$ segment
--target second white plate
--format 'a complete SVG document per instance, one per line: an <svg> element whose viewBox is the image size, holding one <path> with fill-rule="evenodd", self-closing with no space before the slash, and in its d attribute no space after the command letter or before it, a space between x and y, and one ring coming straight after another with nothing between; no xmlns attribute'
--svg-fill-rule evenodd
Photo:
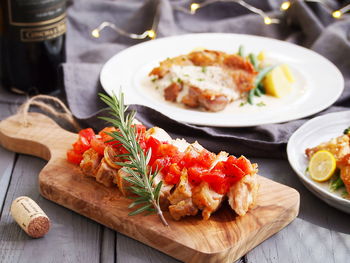
<svg viewBox="0 0 350 263"><path fill-rule="evenodd" d="M332 192L330 191L328 182L320 183L313 181L305 172L308 165L308 161L305 155L305 149L314 147L323 142L329 141L331 139L342 135L343 131L350 126L350 111L346 111L342 112L339 112L327 114L319 117L314 118L305 123L297 130L293 134L290 138L287 147L287 152L289 163L297 174L299 178L306 187L317 196L330 205L350 214L350 200L345 199L340 195L342 195L341 191Z"/></svg>
<svg viewBox="0 0 350 263"><path fill-rule="evenodd" d="M256 36L236 34L208 33L204 34L192 34L163 38L142 43L128 48L112 57L103 67L100 76L101 84L108 94L118 94L120 88L124 91L126 104L138 104L148 106L177 121L200 125L224 127L244 127L264 124L284 122L308 116L318 112L333 104L343 91L344 81L340 71L329 61L320 55L310 50L287 42ZM260 98L255 98L256 104L267 106L248 105L240 107L240 102L231 103L224 111L214 113L188 109L166 101L155 89L150 88L148 73L164 59L188 53L198 47L233 53L237 52L240 45L244 46L247 52L259 53L263 49L271 60L289 65L296 79L292 93L281 99L264 96Z"/></svg>

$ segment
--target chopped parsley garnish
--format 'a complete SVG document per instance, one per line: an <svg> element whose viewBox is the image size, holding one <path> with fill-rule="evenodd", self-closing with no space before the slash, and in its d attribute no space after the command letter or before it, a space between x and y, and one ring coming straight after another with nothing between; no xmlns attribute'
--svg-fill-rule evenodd
<svg viewBox="0 0 350 263"><path fill-rule="evenodd" d="M207 68L204 66L203 66L201 71L203 72L201 73L206 73L207 72Z"/></svg>
<svg viewBox="0 0 350 263"><path fill-rule="evenodd" d="M256 104L256 105L260 107L265 106L267 105L262 101Z"/></svg>

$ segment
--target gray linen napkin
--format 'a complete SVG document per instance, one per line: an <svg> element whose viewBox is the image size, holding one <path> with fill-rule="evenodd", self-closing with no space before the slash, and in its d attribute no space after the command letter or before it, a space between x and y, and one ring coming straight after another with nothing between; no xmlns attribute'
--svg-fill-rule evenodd
<svg viewBox="0 0 350 263"><path fill-rule="evenodd" d="M264 10L272 16L281 18L282 23L267 26L263 23L262 18L248 11L235 3L218 3L199 10L196 15L190 15L176 10L175 6L189 6L190 1L174 1L164 0L142 1L111 1L73 0L68 7L67 57L68 61L63 66L64 84L68 102L73 113L76 117L87 125L100 129L103 124L96 119L99 110L104 106L97 97L97 93L103 91L99 82L99 73L103 64L112 56L123 49L141 42L116 35L113 31L104 31L99 39L91 38L91 31L103 21L109 21L131 32L141 33L150 28L157 5L160 4L160 19L157 31L159 37L189 33L210 32L240 33L264 36L292 42L314 50L332 61L341 71L345 79L345 88L343 93L336 103L331 107L317 115L335 111L348 110L350 106L350 17L335 21L324 6L314 2L295 1L289 10L283 15L279 10L281 1L255 0L246 1ZM137 118L141 120L147 126L159 126L165 129L174 137L183 137L190 141L197 140L207 148L216 152L224 150L234 154L244 154L250 156L262 157L285 158L285 146L291 134L309 118L278 124L264 125L247 128L229 128L201 127L177 122L168 118L155 110L139 105L133 105L138 112ZM338 8L348 1L331 1L327 3L334 8ZM329 87L331 93L333 87Z"/></svg>

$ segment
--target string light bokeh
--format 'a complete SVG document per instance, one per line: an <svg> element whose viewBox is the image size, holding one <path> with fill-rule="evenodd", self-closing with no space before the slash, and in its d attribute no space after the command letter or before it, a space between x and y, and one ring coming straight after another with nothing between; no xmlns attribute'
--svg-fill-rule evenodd
<svg viewBox="0 0 350 263"><path fill-rule="evenodd" d="M191 3L187 8L180 6L175 6L174 8L179 11L187 13L191 15L195 15L199 9L205 8L207 6L220 2L231 2L237 4L258 15L262 17L263 22L267 25L279 23L281 21L277 18L271 17L261 9L258 8L242 0L209 0L199 3L195 2ZM95 38L99 38L101 34L101 31L108 27L115 31L117 33L121 35L132 39L136 39L140 40L149 38L151 40L157 37L156 29L158 24L159 18L159 8L158 8L151 28L147 30L140 34L131 33L124 30L112 23L107 21L103 22L96 28L91 31L91 35ZM341 19L345 13L350 12L350 4L347 5L337 10L333 10L326 5L323 0L303 0L306 2L317 2L325 6L325 8L334 19ZM280 6L280 10L284 12L288 10L297 0L292 1L286 1L282 2Z"/></svg>

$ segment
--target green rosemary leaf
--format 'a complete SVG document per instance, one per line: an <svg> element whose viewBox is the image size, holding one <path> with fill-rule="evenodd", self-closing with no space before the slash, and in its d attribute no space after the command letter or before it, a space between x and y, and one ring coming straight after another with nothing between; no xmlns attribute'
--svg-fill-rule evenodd
<svg viewBox="0 0 350 263"><path fill-rule="evenodd" d="M135 206L146 203L150 203L149 202L148 200L137 200L139 201L135 201L131 203L128 207L129 208L133 208Z"/></svg>
<svg viewBox="0 0 350 263"><path fill-rule="evenodd" d="M148 204L146 205L141 207L137 209L130 213L128 214L131 216L136 215L148 210L148 209L152 207L152 204Z"/></svg>
<svg viewBox="0 0 350 263"><path fill-rule="evenodd" d="M123 179L129 182L134 185L141 187L143 186L142 182L141 182L138 180L132 177L124 177Z"/></svg>
<svg viewBox="0 0 350 263"><path fill-rule="evenodd" d="M156 187L154 191L154 195L157 196L159 195L162 185L163 182L161 180Z"/></svg>
<svg viewBox="0 0 350 263"><path fill-rule="evenodd" d="M154 185L154 179L159 171L157 168L155 172L149 171L147 165L151 157L151 151L149 151L145 154L138 141L140 134L138 134L136 125L133 125L133 121L136 115L136 111L127 112L128 107L124 105L124 95L121 91L118 97L114 95L110 97L101 93L100 96L101 100L109 107L109 114L114 118L108 117L101 117L101 119L109 122L119 130L115 132L107 133L109 135L114 139L109 142L122 147L125 148L128 154L118 155L116 156L125 162L114 162L118 165L122 166L125 172L126 172L130 175L123 179L133 184L128 189L138 197L130 199L135 199L135 202L130 205L131 208L138 204L142 206L129 214L132 215L138 214L147 211L156 211L161 220L164 225L168 225L161 211L159 203L159 197L162 183Z"/></svg>

